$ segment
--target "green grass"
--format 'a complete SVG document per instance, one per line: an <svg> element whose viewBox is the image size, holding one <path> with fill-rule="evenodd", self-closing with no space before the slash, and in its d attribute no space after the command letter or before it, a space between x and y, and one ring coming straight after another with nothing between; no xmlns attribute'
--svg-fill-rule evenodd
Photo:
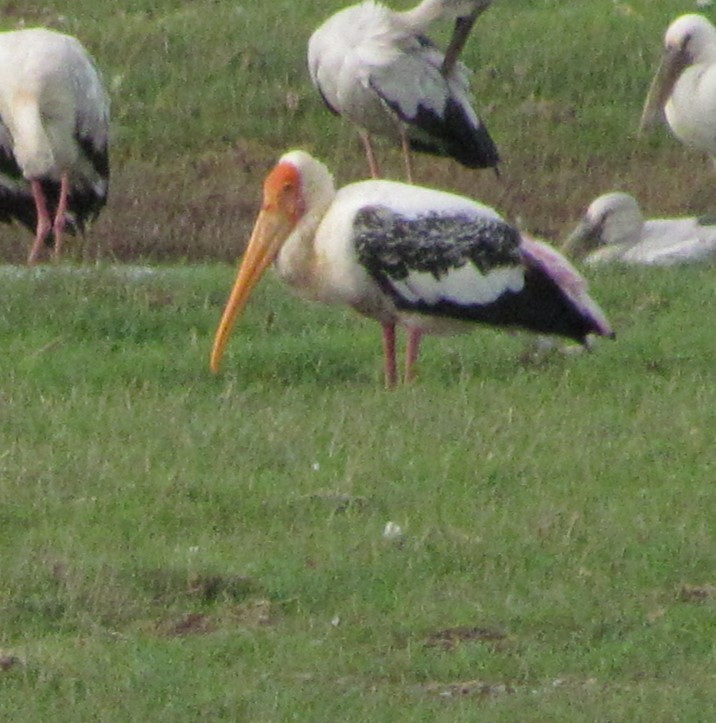
<svg viewBox="0 0 716 723"><path fill-rule="evenodd" d="M415 386L383 392L379 327L350 313L299 302L271 278L261 283L234 334L219 377L208 374L208 351L235 269L212 261L235 258L253 220L264 171L284 149L301 145L326 159L342 184L365 173L354 131L326 114L308 83L304 55L309 31L342 3L184 1L0 3L1 27L44 22L78 35L98 58L113 95L113 198L83 247L68 242L70 256L91 258L96 244L104 259L162 259L154 274L132 279L108 265L1 271L0 356L0 711L7 720L306 721L704 721L714 718L715 394L712 337L716 268L589 270L591 287L619 334L588 355L531 354L527 338L482 330L460 337L426 340ZM662 132L636 143L634 132L664 28L685 6L674 1L515 0L497 3L480 21L466 55L483 112L506 160L502 179L461 170L445 160L418 159L418 176L487 201L532 230L557 239L592 197L614 186L637 192L651 214L709 210L713 183L706 164ZM29 236L3 228L0 253L8 261L24 258ZM389 173L402 176L399 153L382 147ZM440 644L440 632L456 628L465 639ZM403 528L399 540L383 538L389 520Z"/></svg>
<svg viewBox="0 0 716 723"><path fill-rule="evenodd" d="M270 280L260 288L233 339L222 376L207 373L208 348L232 271L211 267L176 267L132 282L105 270L30 272L5 279L0 324L3 416L0 425L2 625L0 648L23 661L0 674L4 710L14 719L301 720L473 720L482 714L493 720L703 720L713 713L713 598L681 597L683 586L713 584L714 393L709 328L713 307L714 269L612 271L594 276L594 292L613 316L620 336L589 355L524 357L526 339L483 330L460 338L427 340L417 385L389 394L381 390L379 328L348 313L299 302ZM507 636L497 642L464 640L450 649L429 643L439 631L459 626L482 627ZM397 542L382 538L388 520L405 530Z"/></svg>

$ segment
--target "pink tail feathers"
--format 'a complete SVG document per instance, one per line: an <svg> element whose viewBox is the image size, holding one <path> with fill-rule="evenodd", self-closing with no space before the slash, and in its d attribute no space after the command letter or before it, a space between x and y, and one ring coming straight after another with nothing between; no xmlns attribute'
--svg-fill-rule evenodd
<svg viewBox="0 0 716 723"><path fill-rule="evenodd" d="M598 304L589 296L587 281L565 257L546 243L530 237L522 233L521 251L526 262L530 265L538 267L556 283L584 317L591 320L596 334L607 337L614 338L615 334L604 313Z"/></svg>

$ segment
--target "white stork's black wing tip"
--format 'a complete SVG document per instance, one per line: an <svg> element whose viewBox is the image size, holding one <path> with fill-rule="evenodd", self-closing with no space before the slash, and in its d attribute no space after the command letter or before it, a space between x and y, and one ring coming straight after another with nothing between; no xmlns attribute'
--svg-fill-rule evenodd
<svg viewBox="0 0 716 723"><path fill-rule="evenodd" d="M411 146L420 151L451 157L462 165L470 169L497 168L500 161L498 149L484 123L480 121L475 125L468 116L461 104L449 98L442 116L421 105L414 119L409 121L409 134Z"/></svg>

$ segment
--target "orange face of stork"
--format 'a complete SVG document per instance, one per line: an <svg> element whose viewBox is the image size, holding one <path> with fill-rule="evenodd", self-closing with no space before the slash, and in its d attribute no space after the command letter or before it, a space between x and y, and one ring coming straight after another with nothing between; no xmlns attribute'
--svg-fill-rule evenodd
<svg viewBox="0 0 716 723"><path fill-rule="evenodd" d="M301 183L301 174L294 164L281 161L269 174L264 183L263 203L238 271L237 277L215 336L210 365L213 372L218 372L222 356L234 323L246 305L251 294L264 272L276 258L286 240L305 211Z"/></svg>

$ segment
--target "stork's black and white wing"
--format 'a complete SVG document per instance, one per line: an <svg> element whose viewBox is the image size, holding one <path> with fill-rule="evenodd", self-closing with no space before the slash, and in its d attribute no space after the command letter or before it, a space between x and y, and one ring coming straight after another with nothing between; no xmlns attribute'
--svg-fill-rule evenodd
<svg viewBox="0 0 716 723"><path fill-rule="evenodd" d="M469 88L468 69L459 62L447 77L440 71L445 57L425 36L403 38L400 51L391 57L384 55L382 62L371 67L367 76L370 87L405 126L412 146L419 150L434 154L452 157L468 168L496 167L500 159L497 149L484 123L476 113Z"/></svg>
<svg viewBox="0 0 716 723"><path fill-rule="evenodd" d="M583 342L589 333L598 331L602 319L585 312L586 285L582 289L554 259L563 258L552 249L553 257L532 244L526 248L518 231L498 218L476 216L471 213L448 213L432 212L410 217L385 206L376 205L362 208L356 215L354 223L355 245L359 261L399 311L509 327L521 327L540 333L561 335Z"/></svg>

